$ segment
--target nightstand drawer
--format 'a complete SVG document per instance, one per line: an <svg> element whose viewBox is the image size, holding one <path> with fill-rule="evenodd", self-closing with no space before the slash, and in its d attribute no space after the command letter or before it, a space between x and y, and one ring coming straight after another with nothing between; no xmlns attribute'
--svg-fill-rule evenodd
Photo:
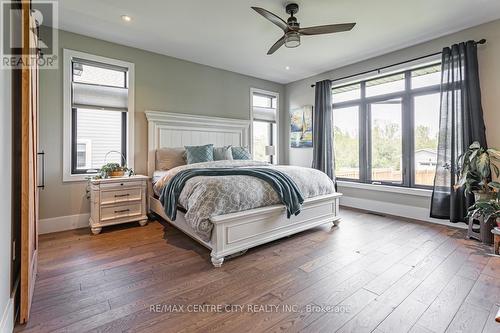
<svg viewBox="0 0 500 333"><path fill-rule="evenodd" d="M118 182L106 183L100 184L100 188L103 190L118 190L122 188L138 187L145 186L145 182L143 181L131 181L127 180L127 181Z"/></svg>
<svg viewBox="0 0 500 333"><path fill-rule="evenodd" d="M107 191L101 191L100 205L104 205L113 204L142 200L142 188L126 188L122 190Z"/></svg>
<svg viewBox="0 0 500 333"><path fill-rule="evenodd" d="M140 216L142 213L142 202L132 203L125 205L118 205L107 207L105 206L101 207L101 221L107 221L121 218L125 217Z"/></svg>

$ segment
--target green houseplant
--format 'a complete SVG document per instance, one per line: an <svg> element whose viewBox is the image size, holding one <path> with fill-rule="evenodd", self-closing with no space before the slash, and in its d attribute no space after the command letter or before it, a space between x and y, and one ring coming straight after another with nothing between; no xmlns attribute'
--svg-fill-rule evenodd
<svg viewBox="0 0 500 333"><path fill-rule="evenodd" d="M496 199L497 193L500 189L500 183L496 181L490 181L492 174L492 169L497 178L500 174L499 168L494 162L500 162L500 152L494 148L487 149L480 146L479 142L475 141L469 147L465 153L458 158L458 181L454 189L465 187L465 194L474 193L476 201Z"/></svg>
<svg viewBox="0 0 500 333"><path fill-rule="evenodd" d="M471 144L465 153L458 158L458 175L459 179L454 188L465 188L465 195L473 193L475 197L475 202L468 210L467 219L479 215L484 218L484 223L490 224L493 218L497 221L497 225L500 225L497 218L500 217L500 204L498 200L498 193L500 189L500 182L490 180L494 174L498 178L500 174L499 168L495 163L500 162L500 152L494 148L487 149L483 147L476 141Z"/></svg>
<svg viewBox="0 0 500 333"><path fill-rule="evenodd" d="M116 163L108 163L104 165L103 165L99 171L99 173L102 177L103 178L123 177L126 173L130 173L131 170L125 166L121 166L120 164Z"/></svg>
<svg viewBox="0 0 500 333"><path fill-rule="evenodd" d="M111 178L129 176L133 175L133 171L126 166L127 165L122 166L121 164L115 162L113 163L106 163L107 157L111 154L115 153L120 155L122 161L126 160L124 156L121 152L114 150L110 150L112 151L107 152L104 159L104 164L98 171L98 175L94 177L94 179L101 178Z"/></svg>
<svg viewBox="0 0 500 333"><path fill-rule="evenodd" d="M473 217L479 215L484 216L484 220L487 221L494 218L496 221L498 227L500 227L500 202L496 199L491 200L484 200L476 201L468 210L467 218Z"/></svg>

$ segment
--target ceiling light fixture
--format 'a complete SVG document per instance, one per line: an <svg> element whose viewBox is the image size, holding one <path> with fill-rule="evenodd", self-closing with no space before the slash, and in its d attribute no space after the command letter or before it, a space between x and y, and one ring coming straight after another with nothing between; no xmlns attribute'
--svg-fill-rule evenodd
<svg viewBox="0 0 500 333"><path fill-rule="evenodd" d="M122 15L121 17L123 21L128 22L130 22L132 20L131 16L126 15Z"/></svg>
<svg viewBox="0 0 500 333"><path fill-rule="evenodd" d="M285 70L289 71L287 70L290 70L290 66L286 66L285 69Z"/></svg>
<svg viewBox="0 0 500 333"><path fill-rule="evenodd" d="M271 47L267 53L269 55L277 51L280 47L284 45L288 48L293 48L298 47L301 43L301 36L307 36L327 34L348 31L352 30L356 23L336 24L324 25L311 27L301 28L300 24L295 16L300 8L297 3L290 3L286 5L285 10L290 16L286 21L265 9L258 7L251 7L252 9L277 26L284 32L284 35Z"/></svg>
<svg viewBox="0 0 500 333"><path fill-rule="evenodd" d="M286 33L285 38L285 46L288 48L294 48L300 46L300 35L298 32L294 31L289 31L291 32Z"/></svg>

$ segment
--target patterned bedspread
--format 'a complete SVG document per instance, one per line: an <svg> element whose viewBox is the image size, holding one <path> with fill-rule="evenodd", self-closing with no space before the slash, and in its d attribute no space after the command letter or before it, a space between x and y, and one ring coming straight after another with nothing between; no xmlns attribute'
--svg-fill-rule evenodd
<svg viewBox="0 0 500 333"><path fill-rule="evenodd" d="M210 221L210 217L272 205L280 204L280 199L269 183L254 177L237 175L239 176L216 176L210 177L204 176L194 177L187 181L179 199L180 205L186 209L185 219L202 239L209 241L213 226ZM301 191L304 198L334 193L335 191L333 182L322 172L314 169L294 166L273 166L263 162L243 160L236 160L232 161L218 161L202 163L195 163L174 168L164 173L154 184L155 193L159 194L171 178L181 170L196 168L219 168L226 167L249 168L258 166L275 168L289 175L295 182Z"/></svg>

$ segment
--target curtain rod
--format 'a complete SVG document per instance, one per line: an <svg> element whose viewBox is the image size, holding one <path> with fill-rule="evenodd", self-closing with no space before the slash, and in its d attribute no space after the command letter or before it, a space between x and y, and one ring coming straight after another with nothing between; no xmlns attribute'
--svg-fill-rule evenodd
<svg viewBox="0 0 500 333"><path fill-rule="evenodd" d="M442 51L438 52L418 57L408 60L389 65L388 65L371 70L366 71L359 73L354 74L339 78L329 81L333 82L342 80L358 76L371 73L376 71L379 72L382 70L392 67L415 61L438 55L442 53ZM486 43L486 39L479 39L481 40L474 42L477 44L484 44ZM311 87L315 87L315 84L312 84Z"/></svg>

